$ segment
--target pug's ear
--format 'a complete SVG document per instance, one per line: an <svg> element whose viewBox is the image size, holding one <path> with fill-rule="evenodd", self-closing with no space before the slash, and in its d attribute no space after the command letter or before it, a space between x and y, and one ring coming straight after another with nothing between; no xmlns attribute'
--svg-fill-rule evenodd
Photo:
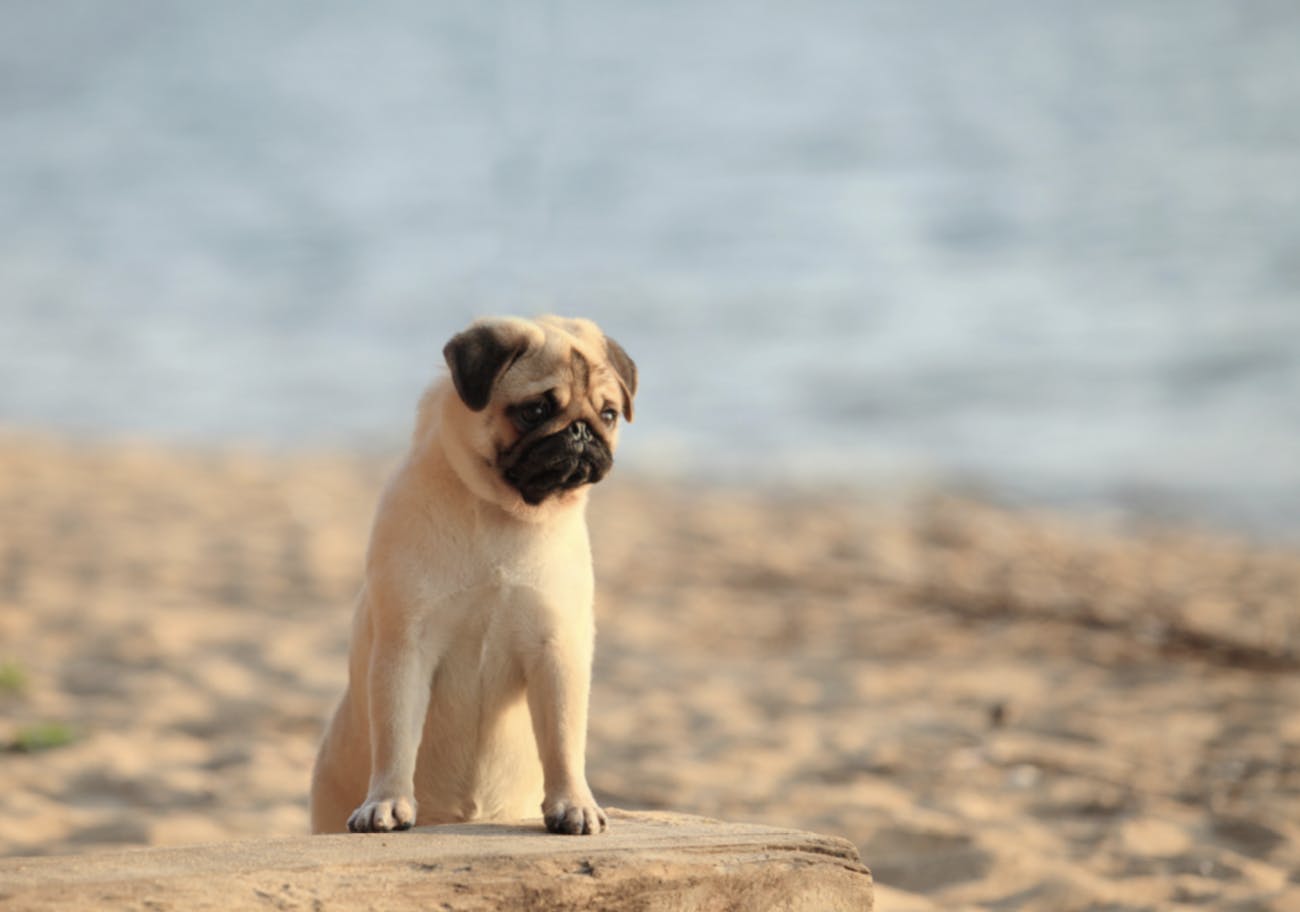
<svg viewBox="0 0 1300 912"><path fill-rule="evenodd" d="M605 345L608 361L613 368L619 379L623 394L623 406L622 411L624 418L630 422L633 417L633 398L637 389L637 370L635 364L625 351L614 339L605 336Z"/></svg>
<svg viewBox="0 0 1300 912"><path fill-rule="evenodd" d="M526 334L508 323L493 322L476 324L453 337L442 350L456 390L464 404L473 411L482 411L489 402L496 379L527 350L529 340Z"/></svg>

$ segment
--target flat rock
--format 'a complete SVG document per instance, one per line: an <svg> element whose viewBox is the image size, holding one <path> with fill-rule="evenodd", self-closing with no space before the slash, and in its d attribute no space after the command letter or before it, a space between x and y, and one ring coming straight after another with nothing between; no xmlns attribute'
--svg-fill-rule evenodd
<svg viewBox="0 0 1300 912"><path fill-rule="evenodd" d="M479 823L422 828L395 834L312 836L106 852L77 856L0 859L0 908L30 910L138 909L143 910L305 910L358 909L512 910L783 910L787 912L873 909L872 878L853 845L842 839L796 830L724 822L688 815L610 810L610 832L592 837L550 836L538 823Z"/></svg>

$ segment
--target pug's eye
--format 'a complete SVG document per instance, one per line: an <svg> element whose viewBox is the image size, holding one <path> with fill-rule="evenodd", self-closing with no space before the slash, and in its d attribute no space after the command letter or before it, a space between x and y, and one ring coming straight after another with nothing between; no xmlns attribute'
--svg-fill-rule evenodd
<svg viewBox="0 0 1300 912"><path fill-rule="evenodd" d="M539 426L549 418L552 412L552 406L549 400L545 398L542 398L523 403L515 407L513 416L516 424L523 430L528 430Z"/></svg>
<svg viewBox="0 0 1300 912"><path fill-rule="evenodd" d="M618 414L616 410L611 407L607 407L600 412L600 417L605 424L610 426L614 425L617 420Z"/></svg>

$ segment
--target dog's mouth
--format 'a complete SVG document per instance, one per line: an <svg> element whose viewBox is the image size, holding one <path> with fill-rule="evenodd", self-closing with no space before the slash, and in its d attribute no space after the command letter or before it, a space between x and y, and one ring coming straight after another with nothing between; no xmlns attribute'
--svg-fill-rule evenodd
<svg viewBox="0 0 1300 912"><path fill-rule="evenodd" d="M508 450L504 456L504 479L517 490L524 501L530 505L540 504L549 496L600 481L612 467L613 458L608 446L601 437L593 433L587 423L579 421L560 431L525 444L517 450Z"/></svg>

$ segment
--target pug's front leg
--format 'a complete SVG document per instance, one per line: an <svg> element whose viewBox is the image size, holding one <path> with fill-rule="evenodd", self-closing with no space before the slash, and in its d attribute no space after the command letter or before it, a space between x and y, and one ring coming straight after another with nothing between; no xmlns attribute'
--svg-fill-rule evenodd
<svg viewBox="0 0 1300 912"><path fill-rule="evenodd" d="M411 631L394 631L388 637L378 631L372 647L368 676L371 770L367 798L348 818L348 830L357 833L405 830L414 825L418 809L414 795L414 776L417 754L429 701L429 683L432 679L433 661L424 651Z"/></svg>
<svg viewBox="0 0 1300 912"><path fill-rule="evenodd" d="M547 829L551 832L575 835L596 834L608 828L606 814L597 804L587 783L585 772L585 754L591 667L591 646L548 637L527 666L527 695L544 776L544 798L542 809Z"/></svg>

